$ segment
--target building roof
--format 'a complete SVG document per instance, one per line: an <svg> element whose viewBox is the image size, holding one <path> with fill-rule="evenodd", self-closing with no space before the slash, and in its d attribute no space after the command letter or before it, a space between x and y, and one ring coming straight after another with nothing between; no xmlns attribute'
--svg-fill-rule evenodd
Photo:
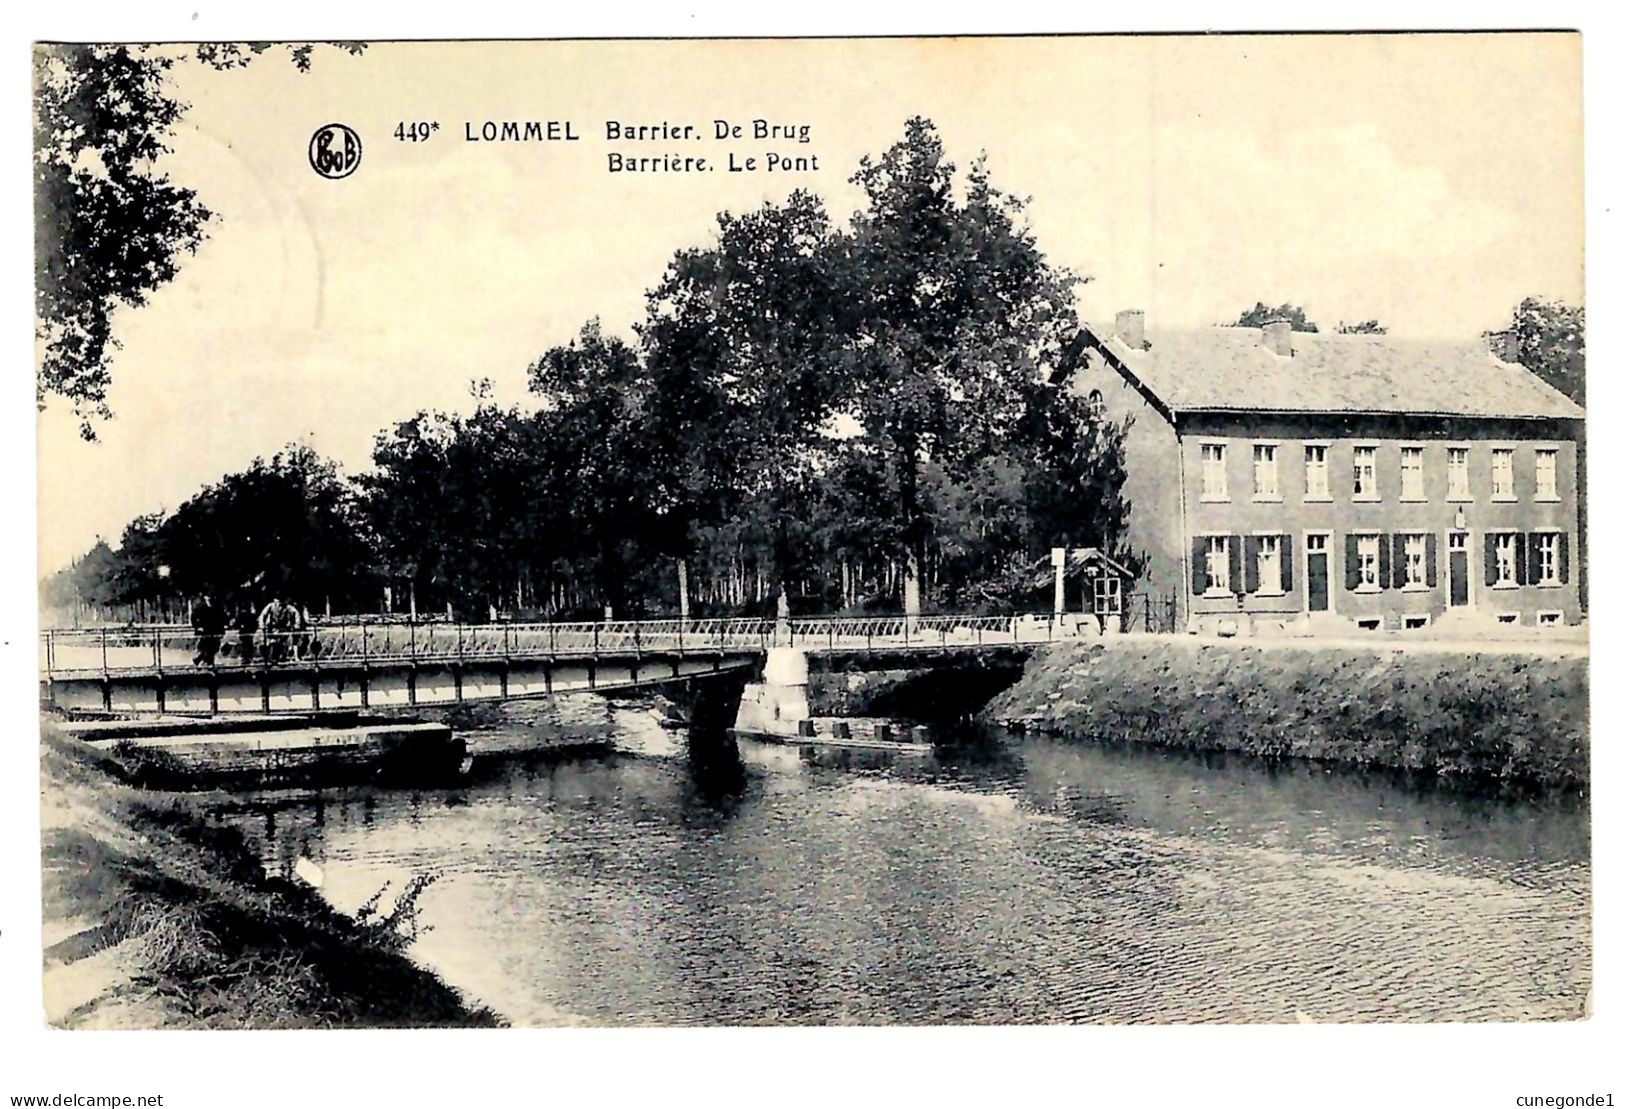
<svg viewBox="0 0 1625 1109"><path fill-rule="evenodd" d="M1503 362L1482 344L1399 339L1384 335L1292 332L1292 357L1277 356L1263 345L1260 328L1233 327L1148 331L1149 349L1130 349L1109 327L1089 326L1088 331L1165 407L1174 412L1252 412L1424 415L1519 419L1536 418L1584 419L1584 409L1519 364Z"/></svg>
<svg viewBox="0 0 1625 1109"><path fill-rule="evenodd" d="M1070 548L1067 557L1065 575L1067 580L1073 580L1089 566L1106 569L1128 579L1134 576L1128 569L1096 547ZM1054 580L1054 567L1050 556L1046 555L1034 562L1023 578L1024 587L1029 590L1041 589L1052 585Z"/></svg>

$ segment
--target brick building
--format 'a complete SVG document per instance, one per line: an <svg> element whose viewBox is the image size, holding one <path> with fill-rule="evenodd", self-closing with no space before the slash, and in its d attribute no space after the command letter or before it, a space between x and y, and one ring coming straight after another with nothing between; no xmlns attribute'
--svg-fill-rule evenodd
<svg viewBox="0 0 1625 1109"><path fill-rule="evenodd" d="M1468 634L1499 624L1542 625L1580 622L1583 572L1578 454L1584 410L1520 366L1503 362L1482 345L1408 341L1377 335L1293 333L1285 323L1147 333L1141 312L1122 312L1112 333L1086 327L1057 376L1114 420L1132 416L1126 440L1127 496L1132 505L1125 542L1147 560L1139 588L1175 597L1178 626L1213 631L1405 629L1453 625Z"/></svg>

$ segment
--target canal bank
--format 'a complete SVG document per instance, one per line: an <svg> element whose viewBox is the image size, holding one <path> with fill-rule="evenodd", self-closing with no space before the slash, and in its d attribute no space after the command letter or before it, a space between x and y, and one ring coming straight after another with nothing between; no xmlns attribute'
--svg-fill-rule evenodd
<svg viewBox="0 0 1625 1109"><path fill-rule="evenodd" d="M1125 741L1193 751L1237 752L1269 760L1303 759L1414 772L1444 780L1583 794L1589 781L1588 664L1583 652L1478 651L1437 645L1249 643L1180 637L1125 637L1043 647L1035 652L1018 682L992 699L982 713L986 719L1044 734L1100 741Z"/></svg>
<svg viewBox="0 0 1625 1109"><path fill-rule="evenodd" d="M85 744L62 739L47 726L42 737L42 843L46 1017L53 1026L71 1028L200 1028L493 1026L502 1022L488 1010L471 1006L452 988L405 956L415 925L415 894L402 885L384 891L369 914L338 913L309 885L268 876L240 833L208 820L208 798L137 789L119 780L116 766Z"/></svg>

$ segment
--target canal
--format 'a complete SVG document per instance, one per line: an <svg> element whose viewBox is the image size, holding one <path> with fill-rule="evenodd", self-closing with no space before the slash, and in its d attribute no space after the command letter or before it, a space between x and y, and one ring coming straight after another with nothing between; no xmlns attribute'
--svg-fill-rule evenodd
<svg viewBox="0 0 1625 1109"><path fill-rule="evenodd" d="M983 736L931 756L897 757L741 743L744 781L695 781L680 733L651 709L626 703L613 710L617 753L548 763L500 762L455 789L410 792L366 788L260 794L221 816L245 832L275 870L306 854L322 868L324 896L352 913L387 881L393 894L416 874L437 875L418 902L425 930L409 949L413 958L517 1025L1550 1019L1582 1016L1590 983L1589 817L1583 802L1529 803L1419 789L1388 777L1006 735Z"/></svg>

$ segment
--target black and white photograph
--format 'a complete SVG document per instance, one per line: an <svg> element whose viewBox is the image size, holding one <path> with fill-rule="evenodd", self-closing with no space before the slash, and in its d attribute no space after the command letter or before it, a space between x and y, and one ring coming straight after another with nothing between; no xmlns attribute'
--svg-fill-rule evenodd
<svg viewBox="0 0 1625 1109"><path fill-rule="evenodd" d="M1080 1051L1106 1026L1456 1027L1450 1066L1473 1068L1472 1028L1583 1027L1600 1011L1593 990L1592 580L1588 488L1608 472L1588 418L1582 34L1572 31L834 37L221 40L34 40L31 55L37 594L37 658L38 922L7 916L4 943L39 946L40 996L12 998L63 1052L92 1051L136 1032L390 1029L403 1067L428 1029L1070 1028ZM1556 1071L1489 1104L1613 1104ZM264 1095L301 1096L297 1041L269 1038ZM91 1100L11 1104L181 1104L102 1077Z"/></svg>

